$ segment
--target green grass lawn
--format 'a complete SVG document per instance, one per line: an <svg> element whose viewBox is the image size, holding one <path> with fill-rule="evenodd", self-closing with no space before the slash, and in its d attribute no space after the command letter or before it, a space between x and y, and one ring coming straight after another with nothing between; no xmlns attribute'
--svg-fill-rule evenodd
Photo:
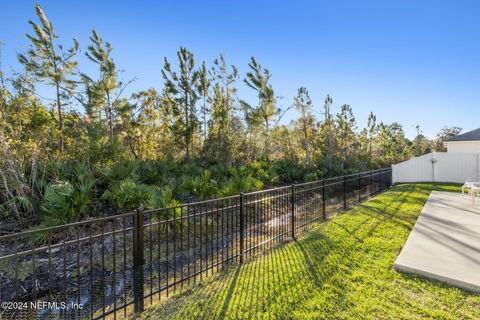
<svg viewBox="0 0 480 320"><path fill-rule="evenodd" d="M326 223L318 223L304 236L280 246L241 265L233 265L198 284L193 285L173 296L147 309L142 317L152 319L365 319L417 319L424 318L447 319L480 319L480 297L436 282L398 273L393 268L394 262L406 240L431 190L459 191L459 186L442 186L427 184L397 186L378 196L338 216Z"/></svg>

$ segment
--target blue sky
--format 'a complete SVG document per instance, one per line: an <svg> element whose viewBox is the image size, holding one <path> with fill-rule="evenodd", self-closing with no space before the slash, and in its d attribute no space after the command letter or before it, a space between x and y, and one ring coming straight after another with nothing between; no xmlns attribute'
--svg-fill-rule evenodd
<svg viewBox="0 0 480 320"><path fill-rule="evenodd" d="M389 123L395 121L402 124L409 137L415 136L415 125L419 124L424 134L432 137L444 126L459 126L467 130L480 127L480 2L476 1L193 1L12 1L2 0L0 4L0 41L4 43L2 58L3 68L7 73L18 66L15 53L24 51L28 43L24 33L32 31L27 20L35 18L34 3L39 2L54 25L63 43L69 45L73 37L78 38L83 50L88 44L91 30L96 29L104 39L112 43L117 66L124 70L123 79L137 78L130 91L162 86L161 71L164 55L173 60L178 46L185 46L195 53L197 61L205 60L210 63L221 52L225 54L228 62L237 65L242 76L246 73L249 56L255 56L260 63L270 69L276 94L283 97L279 102L285 107L289 107L298 87L306 86L310 91L316 110L320 111L326 94L333 96L335 112L341 104L351 104L360 126L364 126L369 112L373 111L379 120ZM239 82L239 96L253 98L252 93ZM84 71L95 72L91 64L81 57L80 66ZM292 110L285 115L285 121L295 118L297 114Z"/></svg>

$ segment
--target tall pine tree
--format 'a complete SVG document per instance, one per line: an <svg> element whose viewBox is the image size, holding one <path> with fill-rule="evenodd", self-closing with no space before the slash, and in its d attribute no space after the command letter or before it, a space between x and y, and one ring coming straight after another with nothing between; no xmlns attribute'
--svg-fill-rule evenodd
<svg viewBox="0 0 480 320"><path fill-rule="evenodd" d="M56 41L58 37L51 22L47 18L40 5L35 6L37 16L41 23L29 22L34 30L34 35L27 34L28 39L30 40L32 45L25 55L19 54L18 59L21 64L25 66L26 70L34 75L36 79L45 82L54 88L55 92L55 103L57 107L59 146L62 153L64 149L63 103L70 98L75 87L76 83L72 78L76 73L77 62L74 60L79 46L75 38L73 46L64 52L62 45L57 45Z"/></svg>
<svg viewBox="0 0 480 320"><path fill-rule="evenodd" d="M301 112L301 124L303 135L303 144L305 149L306 159L306 163L310 165L310 148L308 132L308 126L309 118L311 118L311 109L313 108L313 104L308 92L308 91L304 86L298 89L297 96L294 97L294 105L297 111Z"/></svg>
<svg viewBox="0 0 480 320"><path fill-rule="evenodd" d="M165 89L175 97L176 101L182 110L183 116L183 121L179 125L179 130L183 136L186 158L188 161L191 157L191 152L193 148L192 144L195 131L198 126L198 122L196 114L196 105L198 98L197 85L199 74L195 69L195 62L193 54L182 46L177 53L179 64L179 71L178 73L173 70L171 65L165 56L164 63L164 67L161 72L165 82Z"/></svg>

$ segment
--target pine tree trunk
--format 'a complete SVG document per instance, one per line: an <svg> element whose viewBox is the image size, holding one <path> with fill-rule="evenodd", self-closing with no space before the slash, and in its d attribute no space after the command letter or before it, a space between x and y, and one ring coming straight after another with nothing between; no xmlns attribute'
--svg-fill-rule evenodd
<svg viewBox="0 0 480 320"><path fill-rule="evenodd" d="M109 93L107 93L107 102L108 106L107 108L108 120L109 132L111 139L113 136L113 116L112 107L111 105Z"/></svg>
<svg viewBox="0 0 480 320"><path fill-rule="evenodd" d="M270 159L270 154L269 156L270 148L270 144L269 146L270 141L269 140L270 136L269 123L268 119L265 120L266 130L265 147L265 152L267 161L271 160Z"/></svg>
<svg viewBox="0 0 480 320"><path fill-rule="evenodd" d="M204 142L206 142L207 138L207 131L206 114L206 101L205 96L204 94L203 101L203 116L204 132Z"/></svg>
<svg viewBox="0 0 480 320"><path fill-rule="evenodd" d="M188 94L185 94L185 135L186 155L186 159L189 160L190 160L190 141L189 137L190 133L189 122L188 103Z"/></svg>
<svg viewBox="0 0 480 320"><path fill-rule="evenodd" d="M333 154L332 149L331 128L331 124L329 116L327 119L328 123L327 143L328 144L327 151L327 163L328 169L331 169L331 165Z"/></svg>
<svg viewBox="0 0 480 320"><path fill-rule="evenodd" d="M306 155L306 162L308 166L310 163L309 148L309 144L307 138L305 143Z"/></svg>
<svg viewBox="0 0 480 320"><path fill-rule="evenodd" d="M63 126L63 121L62 108L60 96L60 90L58 82L56 85L56 92L57 108L58 116L59 136L59 141L60 149L63 154L64 151L64 145Z"/></svg>
<svg viewBox="0 0 480 320"><path fill-rule="evenodd" d="M372 142L370 137L369 142L369 168L371 168L372 160Z"/></svg>
<svg viewBox="0 0 480 320"><path fill-rule="evenodd" d="M308 135L306 121L305 117L304 115L303 127L304 133L305 144L306 158L306 162L308 166L310 164L309 157L309 148Z"/></svg>
<svg viewBox="0 0 480 320"><path fill-rule="evenodd" d="M204 159L208 158L207 157L207 150L206 146L207 140L207 132L206 113L206 97L204 92L203 99L203 121L204 131L203 129L204 141L203 147L204 155Z"/></svg>

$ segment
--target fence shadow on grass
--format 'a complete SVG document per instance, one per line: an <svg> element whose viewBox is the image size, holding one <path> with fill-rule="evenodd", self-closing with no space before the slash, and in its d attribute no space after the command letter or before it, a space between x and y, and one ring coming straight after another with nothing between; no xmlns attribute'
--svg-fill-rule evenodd
<svg viewBox="0 0 480 320"><path fill-rule="evenodd" d="M213 319L252 318L281 318L288 314L308 313L316 311L309 310L307 302L315 299L322 294L323 288L340 278L345 278L358 267L358 262L351 258L352 252L366 239L372 235L377 227L385 222L379 215L376 219L370 216L369 221L359 220L352 227L330 221L336 232L340 231L341 235L332 240L321 228L316 228L297 240L282 244L265 254L259 255L242 265L238 265L221 272L202 284L196 285L175 297L170 298L146 313L146 318L159 319L179 319L190 318ZM335 290L335 303L342 305L346 298L343 290ZM331 312L335 311L333 305Z"/></svg>

